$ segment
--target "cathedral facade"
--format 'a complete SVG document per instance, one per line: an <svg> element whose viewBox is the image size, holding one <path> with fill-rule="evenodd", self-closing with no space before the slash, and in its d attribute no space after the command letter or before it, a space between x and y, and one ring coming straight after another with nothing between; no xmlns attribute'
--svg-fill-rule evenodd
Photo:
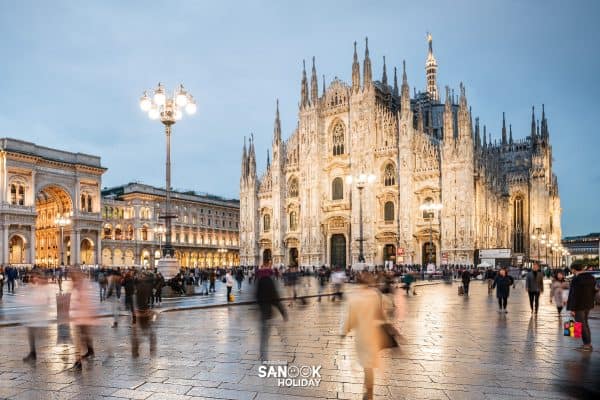
<svg viewBox="0 0 600 400"><path fill-rule="evenodd" d="M275 265L352 265L362 260L371 265L380 265L390 261L408 264L476 264L479 249L510 249L513 264L531 260L539 254L540 237L559 243L561 238L560 217L561 211L557 179L552 170L552 150L544 107L539 121L532 110L531 130L526 137L515 140L503 114L501 139L493 142L484 125L481 130L478 118L473 119L462 82L457 96L446 86L444 100L440 99L437 82L437 63L433 52L431 36L428 36L429 49L425 65L426 89L411 95L404 67L399 87L396 68L389 83L385 60L381 80L373 80L367 41L361 71L355 42L351 84L335 79L320 92L314 59L310 81L303 67L297 126L287 140L283 140L278 107L276 113L272 145L272 160L267 160L267 170L260 175L256 169L256 152L253 138L243 146L240 185L240 262L244 265L256 265L269 260ZM369 175L376 179L357 185L357 177Z"/></svg>

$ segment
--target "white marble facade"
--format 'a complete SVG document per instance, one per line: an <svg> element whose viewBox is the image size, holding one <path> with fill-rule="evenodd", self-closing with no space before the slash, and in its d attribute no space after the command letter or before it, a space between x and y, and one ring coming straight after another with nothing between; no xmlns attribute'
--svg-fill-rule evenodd
<svg viewBox="0 0 600 400"><path fill-rule="evenodd" d="M546 116L543 110L540 123L532 112L531 129L523 139L513 139L512 128L502 116L502 137L494 142L484 125L482 130L477 118L473 121L464 86L460 85L458 96L447 87L444 100L440 101L436 82L437 66L429 36L429 50L426 61L426 91L411 94L405 70L399 87L395 68L389 84L385 62L381 81L373 80L367 42L361 72L355 45L351 84L336 78L320 91L314 59L310 81L303 68L297 126L285 141L277 108L270 160L266 171L260 175L256 169L256 152L253 138L243 148L240 188L240 263L253 266L268 258L276 265L355 264L359 259L359 190L346 183L345 176L371 172L377 179L363 190L364 253L367 263L380 265L387 261L419 264L428 261L430 236L434 263L476 263L476 250L484 248L512 248L515 262L535 256L536 246L530 240L530 234L543 232L558 242L561 236L560 221L561 210L557 179L552 170L552 153ZM443 208L432 216L418 208L426 202L442 203Z"/></svg>

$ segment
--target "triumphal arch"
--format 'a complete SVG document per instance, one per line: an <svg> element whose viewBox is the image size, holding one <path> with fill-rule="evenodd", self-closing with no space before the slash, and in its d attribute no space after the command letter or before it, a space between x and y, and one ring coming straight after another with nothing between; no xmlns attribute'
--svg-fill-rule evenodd
<svg viewBox="0 0 600 400"><path fill-rule="evenodd" d="M101 254L101 177L106 169L102 167L100 157L79 153L73 153L41 146L32 143L10 138L0 138L0 263L4 265L38 265L44 267L67 265L97 264Z"/></svg>

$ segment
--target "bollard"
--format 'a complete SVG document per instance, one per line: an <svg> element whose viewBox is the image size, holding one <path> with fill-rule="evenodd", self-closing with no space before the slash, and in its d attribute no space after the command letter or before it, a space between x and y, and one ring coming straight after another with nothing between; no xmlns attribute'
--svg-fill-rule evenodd
<svg viewBox="0 0 600 400"><path fill-rule="evenodd" d="M69 319L70 301L71 297L71 293L59 293L56 295L57 309L57 321L59 324L68 323Z"/></svg>

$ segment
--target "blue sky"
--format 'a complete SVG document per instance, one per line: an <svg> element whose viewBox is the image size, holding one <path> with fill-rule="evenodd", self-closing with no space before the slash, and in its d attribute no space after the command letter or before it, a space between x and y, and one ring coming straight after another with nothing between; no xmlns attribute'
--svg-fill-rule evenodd
<svg viewBox="0 0 600 400"><path fill-rule="evenodd" d="M260 170L263 170L272 135L275 99L280 99L284 137L288 137L296 124L302 61L316 55L318 75L350 79L353 41L358 40L362 58L364 36L368 36L375 77L379 78L384 54L390 71L406 59L409 84L421 90L425 84L426 31L432 31L439 68L438 86L465 84L470 105L495 138L499 138L503 110L517 139L528 135L532 103L539 109L545 102L554 154L554 170L558 174L563 210L563 233L568 235L600 230L600 184L598 114L600 55L599 1L428 1L426 7L415 1L295 1L210 1L95 1L0 1L0 137L9 136L58 148L100 155L107 170L103 184L109 186L137 180L161 187L164 183L164 137L161 126L139 110L138 99L144 89L154 87L159 80L172 88L182 81L198 100L198 114L175 125L173 137L173 187L191 189L237 198L243 136L255 132Z"/></svg>

